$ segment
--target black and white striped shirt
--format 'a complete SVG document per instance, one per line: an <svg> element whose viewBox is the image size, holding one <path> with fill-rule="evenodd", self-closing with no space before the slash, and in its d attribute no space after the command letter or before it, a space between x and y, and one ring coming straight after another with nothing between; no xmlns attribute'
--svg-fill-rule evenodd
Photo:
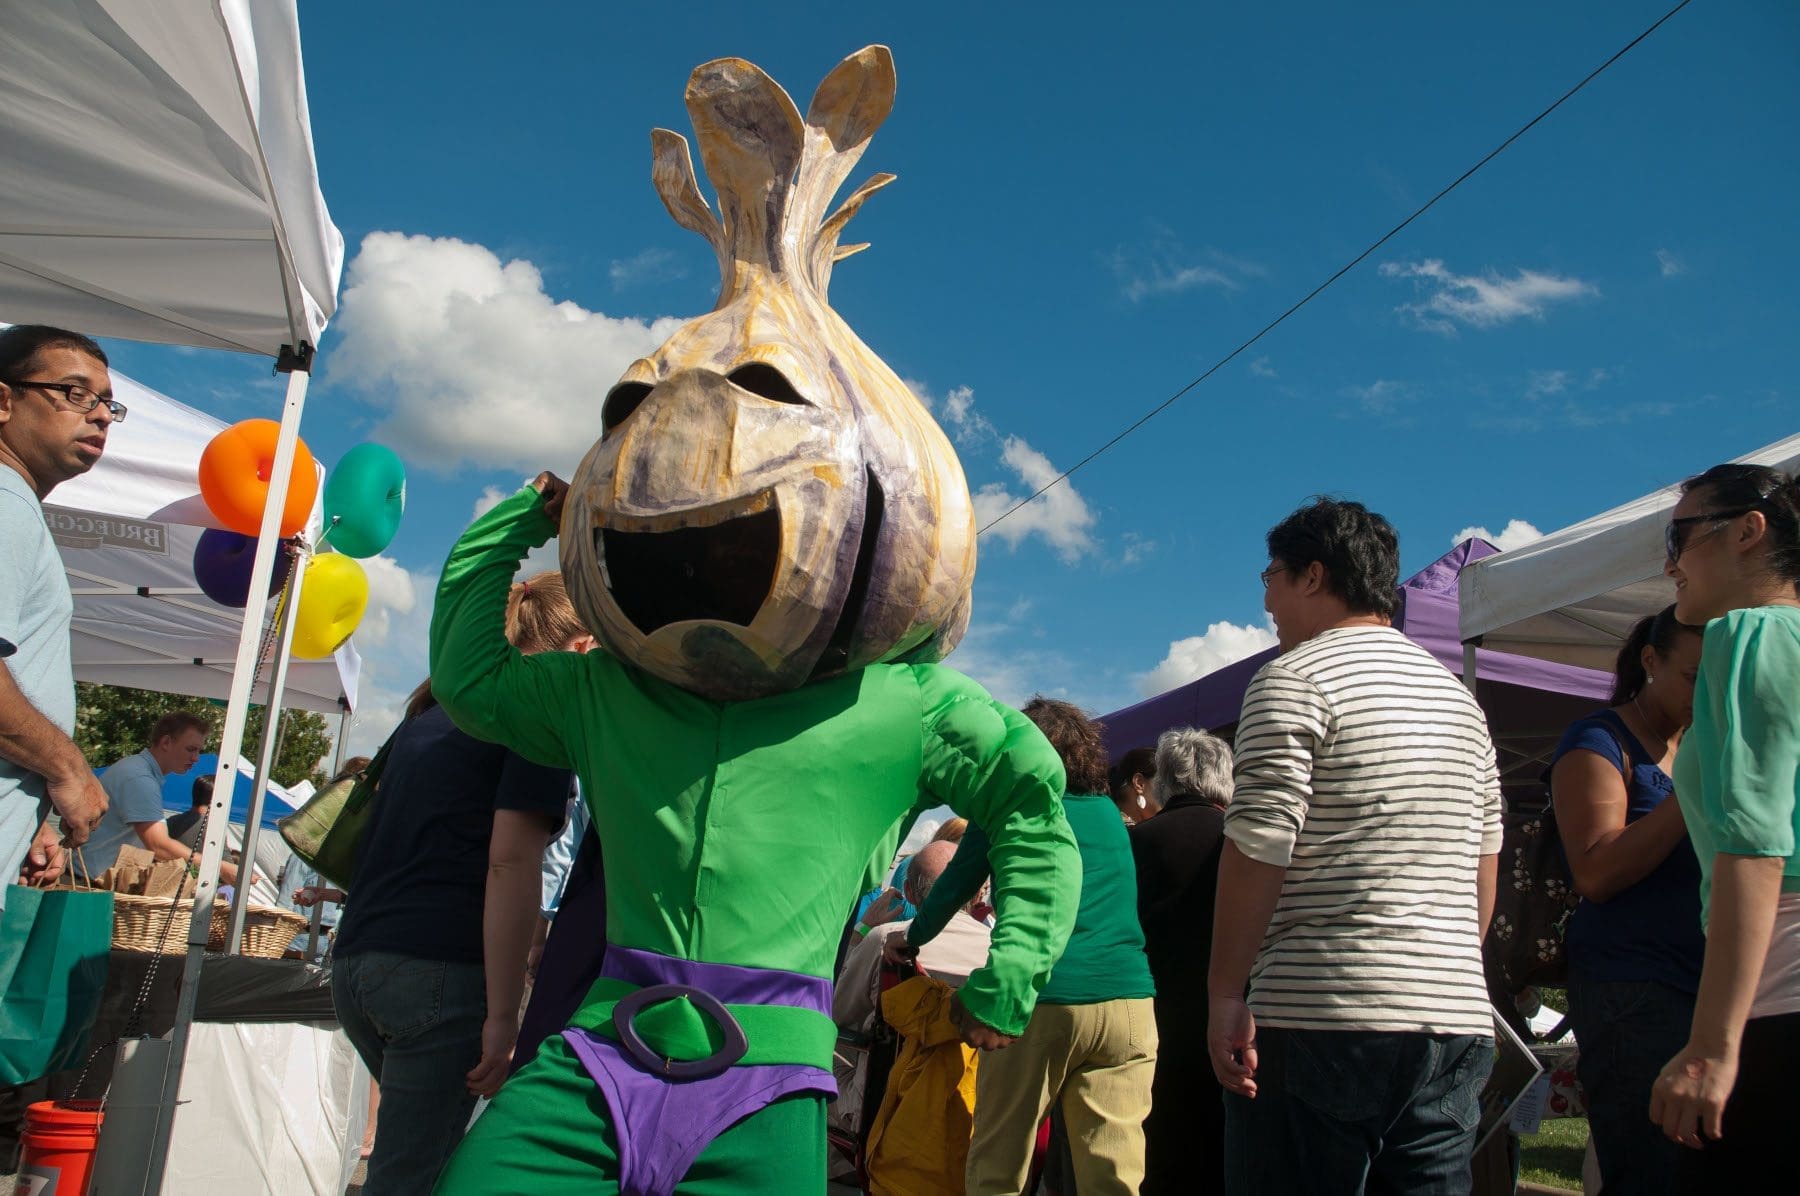
<svg viewBox="0 0 1800 1196"><path fill-rule="evenodd" d="M1393 628L1357 626L1326 631L1263 667L1246 691L1235 746L1235 788L1224 831L1246 856L1288 869L1282 892L1251 976L1250 1006L1259 1024L1285 1028L1489 1035L1493 1028L1481 962L1477 905L1477 858L1500 850L1501 798L1494 750L1483 712L1457 679L1428 653Z"/></svg>

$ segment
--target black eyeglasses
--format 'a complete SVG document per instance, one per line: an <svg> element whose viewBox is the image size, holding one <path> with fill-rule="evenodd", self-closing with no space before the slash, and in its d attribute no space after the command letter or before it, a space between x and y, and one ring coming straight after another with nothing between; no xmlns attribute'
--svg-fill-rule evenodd
<svg viewBox="0 0 1800 1196"><path fill-rule="evenodd" d="M1290 571L1290 566L1283 564L1276 564L1260 572L1259 577L1265 590L1269 587L1274 576L1284 572Z"/></svg>
<svg viewBox="0 0 1800 1196"><path fill-rule="evenodd" d="M1702 524L1722 524L1729 520L1759 509L1759 504L1753 504L1698 515L1671 519L1665 529L1665 550L1668 561L1672 564L1676 563L1688 546L1684 527Z"/></svg>
<svg viewBox="0 0 1800 1196"><path fill-rule="evenodd" d="M10 386L61 393L73 409L83 413L92 412L97 406L105 404L114 422L122 422L127 416L127 407L112 398L104 398L88 387L78 384L20 380L11 382Z"/></svg>

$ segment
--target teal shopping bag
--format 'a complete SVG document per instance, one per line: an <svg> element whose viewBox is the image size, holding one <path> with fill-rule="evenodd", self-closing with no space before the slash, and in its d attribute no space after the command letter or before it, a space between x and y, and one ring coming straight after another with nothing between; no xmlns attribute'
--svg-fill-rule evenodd
<svg viewBox="0 0 1800 1196"><path fill-rule="evenodd" d="M14 884L7 887L4 910L0 910L0 1085L17 1085L81 1064L106 983L112 935L112 894L63 888L43 889Z"/></svg>

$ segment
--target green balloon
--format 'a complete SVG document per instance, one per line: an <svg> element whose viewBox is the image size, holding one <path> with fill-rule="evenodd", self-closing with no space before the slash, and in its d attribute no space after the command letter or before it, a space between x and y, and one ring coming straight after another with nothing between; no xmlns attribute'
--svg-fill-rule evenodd
<svg viewBox="0 0 1800 1196"><path fill-rule="evenodd" d="M391 543L403 514L405 498L405 466L397 454L381 444L365 443L350 449L340 460L324 488L325 537L332 548L350 557L365 558L376 556Z"/></svg>

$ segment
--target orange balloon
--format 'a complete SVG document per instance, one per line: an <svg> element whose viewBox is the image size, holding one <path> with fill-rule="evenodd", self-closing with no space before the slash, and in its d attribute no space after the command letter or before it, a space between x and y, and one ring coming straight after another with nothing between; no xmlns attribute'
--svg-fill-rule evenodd
<svg viewBox="0 0 1800 1196"><path fill-rule="evenodd" d="M201 495L214 516L228 529L253 537L260 534L263 510L268 495L280 425L269 419L251 419L235 424L216 435L203 452L197 473ZM304 528L317 496L318 480L314 459L303 441L298 441L279 532L285 538Z"/></svg>

